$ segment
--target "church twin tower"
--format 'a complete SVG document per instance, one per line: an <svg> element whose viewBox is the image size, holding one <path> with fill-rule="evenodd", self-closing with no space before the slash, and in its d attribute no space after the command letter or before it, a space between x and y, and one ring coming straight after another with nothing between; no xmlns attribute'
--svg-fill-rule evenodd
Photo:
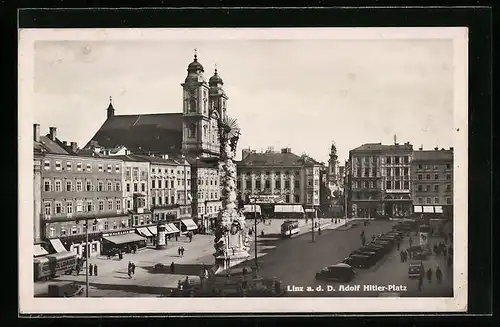
<svg viewBox="0 0 500 327"><path fill-rule="evenodd" d="M194 60L188 66L187 70L188 74L182 86L183 90L182 143L182 152L187 155L203 157L220 156L220 146L218 136L218 119L226 117L226 107L228 98L223 89L223 81L216 69L214 74L207 83L203 75L204 69L202 65L198 60L195 53Z"/></svg>

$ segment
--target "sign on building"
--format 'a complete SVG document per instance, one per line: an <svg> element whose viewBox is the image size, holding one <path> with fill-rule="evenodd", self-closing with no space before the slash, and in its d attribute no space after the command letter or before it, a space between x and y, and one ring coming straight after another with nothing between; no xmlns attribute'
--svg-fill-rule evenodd
<svg viewBox="0 0 500 327"><path fill-rule="evenodd" d="M285 203L285 195L257 195L255 196L249 196L250 202L259 204L260 203Z"/></svg>

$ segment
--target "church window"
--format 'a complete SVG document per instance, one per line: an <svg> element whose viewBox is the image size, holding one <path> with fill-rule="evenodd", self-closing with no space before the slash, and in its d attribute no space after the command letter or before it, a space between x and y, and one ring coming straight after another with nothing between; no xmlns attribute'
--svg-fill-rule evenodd
<svg viewBox="0 0 500 327"><path fill-rule="evenodd" d="M191 124L188 128L188 137L191 138L195 138L196 136L196 126L195 124Z"/></svg>
<svg viewBox="0 0 500 327"><path fill-rule="evenodd" d="M189 103L189 108L190 112L196 112L196 101L195 99L191 99Z"/></svg>

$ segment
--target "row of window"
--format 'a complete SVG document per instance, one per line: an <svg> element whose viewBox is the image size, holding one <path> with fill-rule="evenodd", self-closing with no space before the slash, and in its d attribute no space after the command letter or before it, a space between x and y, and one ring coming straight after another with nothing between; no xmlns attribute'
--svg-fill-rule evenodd
<svg viewBox="0 0 500 327"><path fill-rule="evenodd" d="M159 196L157 197L153 197L151 198L153 207L154 206L159 205L159 206L163 205L176 204L175 200L175 196L167 196L163 197ZM178 192L180 193L177 193L177 201L179 202L183 200L183 196L182 192Z"/></svg>
<svg viewBox="0 0 500 327"><path fill-rule="evenodd" d="M425 176L425 180L431 180L433 176L434 181L435 180L439 180L440 176L438 173L436 173L432 176L431 174L426 174ZM452 177L450 173L445 174L446 180L451 180L451 176ZM418 180L423 180L424 175L422 174L418 174L417 177Z"/></svg>
<svg viewBox="0 0 500 327"><path fill-rule="evenodd" d="M424 164L418 164L417 167L418 170L423 170L421 169L430 170L432 168L433 170L437 170L439 169L439 165L431 165L427 164L423 165ZM449 163L445 165L447 170L451 169L451 164Z"/></svg>
<svg viewBox="0 0 500 327"><path fill-rule="evenodd" d="M299 176L300 174L300 170L296 170L291 172L289 171L275 171L277 172L269 171L262 172L258 171L254 171L250 172L250 171L245 172L244 175L249 176L254 175L264 175L268 176L273 175L278 176L283 175L287 176L292 175ZM243 175L243 174L244 173L238 173L238 175Z"/></svg>
<svg viewBox="0 0 500 327"><path fill-rule="evenodd" d="M428 204L432 204L432 198L428 197L425 199L425 203ZM446 204L452 204L452 199L451 197L447 197L446 200ZM434 199L434 204L440 204L440 198L436 197ZM419 204L423 204L424 203L424 199L420 197L417 200Z"/></svg>
<svg viewBox="0 0 500 327"><path fill-rule="evenodd" d="M52 184L52 180L48 179L44 179L44 184L43 188L45 192L80 192L84 191L91 192L121 192L121 182L117 181L97 181L97 187L93 184L91 180L85 180L85 188L82 180L77 179L73 184L73 180L65 180L55 179Z"/></svg>
<svg viewBox="0 0 500 327"><path fill-rule="evenodd" d="M164 183L160 180L151 180L151 188L154 189L160 189L164 188L166 189L175 187L175 183L173 179L169 181L165 180ZM191 185L191 181L189 178L186 182L184 179L178 179L177 182L177 186L185 186L185 185L189 186ZM131 185L128 182L127 185ZM138 183L134 183L135 186ZM213 183L209 184L212 185L212 184Z"/></svg>
<svg viewBox="0 0 500 327"><path fill-rule="evenodd" d="M206 214L215 213L219 212L222 208L222 206L220 205L207 205L206 208L206 213L205 210L205 206L199 206L198 208L198 212L202 214Z"/></svg>
<svg viewBox="0 0 500 327"><path fill-rule="evenodd" d="M218 182L215 178L215 180L211 179L198 179L198 185L206 185L217 186ZM188 186L189 184L189 179L188 181Z"/></svg>
<svg viewBox="0 0 500 327"><path fill-rule="evenodd" d="M397 181L386 181L386 189L391 190L391 189L398 190L409 190L410 186L409 182L408 181L404 181L402 184L401 181L395 180Z"/></svg>
<svg viewBox="0 0 500 327"><path fill-rule="evenodd" d="M209 192L211 193L205 192L198 192L198 199L201 200L217 200L219 199L218 194L218 192ZM210 193L210 198L209 196Z"/></svg>
<svg viewBox="0 0 500 327"><path fill-rule="evenodd" d="M385 163L388 164L409 164L410 162L410 157L408 156L385 156ZM353 158L355 164L368 163L376 163L378 159L378 156L374 156L360 157L357 156ZM381 163L384 163L384 157L381 157Z"/></svg>
<svg viewBox="0 0 500 327"><path fill-rule="evenodd" d="M163 168L151 168L152 175L157 173L161 175L163 173L168 174L169 170L171 175L175 174L174 173L174 169L170 169L166 168L162 169ZM184 170L177 170L177 174L179 175L180 174L184 175ZM189 175L190 175L190 170L188 169L186 169L186 174Z"/></svg>
<svg viewBox="0 0 500 327"><path fill-rule="evenodd" d="M79 200L75 201L69 200L64 201L44 201L44 215L63 214L69 214L81 212L94 212L96 208L95 207L93 200L85 200L87 201ZM118 211L122 210L122 204L121 199L109 199L107 200L98 200L97 211Z"/></svg>
<svg viewBox="0 0 500 327"><path fill-rule="evenodd" d="M113 172L113 164L96 164L88 163L84 164L78 161L75 166L76 171L81 171L92 172L93 168L100 172L104 172L105 171L109 173ZM54 160L53 162L50 160L44 160L44 170L52 170L52 162L55 170L58 171L63 170L63 160ZM65 171L73 171L73 162L69 161L65 161ZM115 163L114 171L118 174L121 170L121 165Z"/></svg>
<svg viewBox="0 0 500 327"><path fill-rule="evenodd" d="M252 187L252 181L250 180L246 180L245 183L245 188L247 189L251 189ZM273 186L277 189L281 189L281 182L280 180L276 180ZM267 189L271 188L271 184L269 180L264 181L264 188ZM262 185L261 181L256 179L255 184L255 188L260 189ZM290 189L290 181L286 180L284 182L284 188L286 189ZM296 180L294 182L294 188L300 188L300 181ZM241 182L237 180L237 188L241 190ZM309 180L308 181L308 186L313 186L313 180L311 179ZM319 180L315 179L317 180L314 180L314 184L315 186L319 186Z"/></svg>
<svg viewBox="0 0 500 327"><path fill-rule="evenodd" d="M420 192L430 192L431 190L431 185L417 185L417 191ZM434 185L432 189L433 189L434 192L439 192L440 188L440 186L438 185ZM445 189L447 192L451 191L451 184L446 184Z"/></svg>

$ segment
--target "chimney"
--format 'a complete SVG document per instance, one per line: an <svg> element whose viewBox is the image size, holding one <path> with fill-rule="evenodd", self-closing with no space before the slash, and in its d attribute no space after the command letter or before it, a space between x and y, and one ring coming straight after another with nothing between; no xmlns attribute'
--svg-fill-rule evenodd
<svg viewBox="0 0 500 327"><path fill-rule="evenodd" d="M439 149L437 146L433 149L436 151L440 150Z"/></svg>
<svg viewBox="0 0 500 327"><path fill-rule="evenodd" d="M36 142L40 142L40 125L38 124L33 124L33 128L34 140Z"/></svg>
<svg viewBox="0 0 500 327"><path fill-rule="evenodd" d="M164 158L162 159L168 159L169 158L168 154L164 154L162 157Z"/></svg>
<svg viewBox="0 0 500 327"><path fill-rule="evenodd" d="M450 147L449 150L453 151L454 149L454 147Z"/></svg>
<svg viewBox="0 0 500 327"><path fill-rule="evenodd" d="M78 151L77 143L78 142L70 142L71 151L76 153L77 149Z"/></svg>
<svg viewBox="0 0 500 327"><path fill-rule="evenodd" d="M291 153L291 148L287 147L288 148L283 148L281 149L281 153Z"/></svg>
<svg viewBox="0 0 500 327"><path fill-rule="evenodd" d="M55 141L57 137L57 128L55 127L49 127L49 138L53 141Z"/></svg>
<svg viewBox="0 0 500 327"><path fill-rule="evenodd" d="M397 145L398 145L397 142L397 138L395 133L394 136L394 144Z"/></svg>

